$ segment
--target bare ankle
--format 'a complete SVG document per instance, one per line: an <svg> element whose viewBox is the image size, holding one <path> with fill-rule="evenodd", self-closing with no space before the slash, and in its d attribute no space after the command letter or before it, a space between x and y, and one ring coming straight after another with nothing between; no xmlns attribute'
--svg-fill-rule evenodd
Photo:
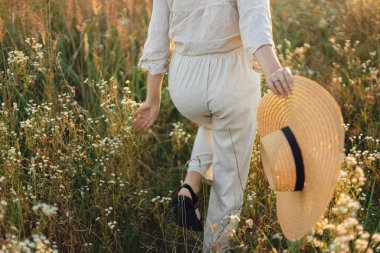
<svg viewBox="0 0 380 253"><path fill-rule="evenodd" d="M197 184L193 182L190 181L188 182L185 181L185 183L189 184L193 190L195 194L197 194L199 190L199 184Z"/></svg>

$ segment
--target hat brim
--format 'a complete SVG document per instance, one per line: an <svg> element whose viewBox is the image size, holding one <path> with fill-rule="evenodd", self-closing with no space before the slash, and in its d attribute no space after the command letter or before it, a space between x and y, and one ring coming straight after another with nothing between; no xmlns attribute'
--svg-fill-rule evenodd
<svg viewBox="0 0 380 253"><path fill-rule="evenodd" d="M322 216L331 199L336 186L338 176L344 157L344 124L340 107L327 90L317 83L305 77L293 75L292 95L287 99L278 96L271 92L262 97L258 109L257 119L259 136L263 136L287 126L291 128L301 149L305 171L305 183L303 191L277 192L277 214L280 225L286 238L290 240L298 240L306 234Z"/></svg>

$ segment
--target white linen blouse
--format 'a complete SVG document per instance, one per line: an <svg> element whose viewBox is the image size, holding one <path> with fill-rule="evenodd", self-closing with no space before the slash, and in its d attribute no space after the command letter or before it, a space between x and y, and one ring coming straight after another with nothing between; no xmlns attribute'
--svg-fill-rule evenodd
<svg viewBox="0 0 380 253"><path fill-rule="evenodd" d="M270 44L275 48L274 42L272 38L272 27L270 7L270 0L153 0L152 14L149 25L147 38L145 42L143 52L138 63L139 68L153 75L167 72L170 52L170 41L175 42L174 50L183 55L190 55L192 56L222 52L226 52L234 49L243 46L246 51L249 62L253 62L253 56L256 50L261 46L265 44Z"/></svg>

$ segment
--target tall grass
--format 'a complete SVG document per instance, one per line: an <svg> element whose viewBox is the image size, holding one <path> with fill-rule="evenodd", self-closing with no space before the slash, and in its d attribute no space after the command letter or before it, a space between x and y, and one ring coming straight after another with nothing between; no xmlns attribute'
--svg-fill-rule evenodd
<svg viewBox="0 0 380 253"><path fill-rule="evenodd" d="M164 84L160 118L148 134L138 134L132 130L131 117L145 95L146 74L136 67L146 36L151 10L151 1L115 0L77 0L55 1L29 0L0 0L0 155L0 252L58 251L69 252L188 252L201 250L202 235L181 229L174 225L169 206L169 197L185 175L196 127L175 110ZM296 243L289 242L282 235L275 213L275 195L270 189L263 173L257 137L241 218L229 217L240 222L239 229L230 231L236 252L379 252L380 208L379 173L380 161L380 89L379 78L380 6L376 0L315 1L277 0L272 2L274 36L278 55L282 64L291 68L293 72L316 80L332 93L342 108L346 128L345 159L334 198L325 215L305 239ZM202 216L206 215L209 187L202 184L200 195ZM262 94L268 91L263 85Z"/></svg>

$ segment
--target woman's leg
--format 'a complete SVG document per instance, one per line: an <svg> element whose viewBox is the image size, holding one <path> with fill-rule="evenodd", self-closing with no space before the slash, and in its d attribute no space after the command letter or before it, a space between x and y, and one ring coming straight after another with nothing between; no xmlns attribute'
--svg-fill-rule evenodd
<svg viewBox="0 0 380 253"><path fill-rule="evenodd" d="M184 182L189 184L193 189L196 194L199 190L199 186L208 169L209 169L212 163L213 157L213 132L211 128L206 126L201 125L198 129L196 137L193 146L191 157L188 166L187 174ZM179 195L183 195L187 196L191 198L191 195L188 189L183 188L179 191ZM196 211L198 218L200 218L199 208L197 208Z"/></svg>
<svg viewBox="0 0 380 253"><path fill-rule="evenodd" d="M188 166L188 171L194 171L200 173L204 177L206 173L210 168L213 158L213 151L214 147L213 140L213 129L209 126L201 125L198 129L195 140L193 146L192 152Z"/></svg>
<svg viewBox="0 0 380 253"><path fill-rule="evenodd" d="M205 225L204 242L203 252L229 252L234 232L237 227L243 202L244 193L248 177L254 140L256 135L256 113L258 104L260 100L260 77L258 73L254 72L246 60L245 55L241 54L213 58L209 74L214 78L210 78L207 91L209 108L212 114L212 121L214 141L213 165L213 183L211 189L206 221ZM235 217L231 221L228 216Z"/></svg>
<svg viewBox="0 0 380 253"><path fill-rule="evenodd" d="M210 166L212 162L213 144L213 135L211 122L212 118L206 104L206 92L208 76L207 72L208 68L208 61L207 57L195 57L183 56L178 54L174 54L171 60L169 71L169 94L176 108L183 116L200 125L194 143L190 160L188 164L188 169L184 182L189 184L193 189L195 193L198 193L200 184L206 172L210 172ZM178 194L187 196L191 198L191 194L186 188L182 188ZM196 211L199 218L200 216L199 207Z"/></svg>
<svg viewBox="0 0 380 253"><path fill-rule="evenodd" d="M227 118L216 118L214 121L214 129L215 133L214 144L215 144L213 169L214 173L213 183L211 188L206 221L204 226L205 230L204 237L204 252L216 252L218 248L222 252L228 252L231 243L238 224L237 219L230 219L226 216L240 217L241 210L250 166L251 157L256 130L256 123L254 122L251 110L247 109L241 116L246 115L247 117L245 121L241 121L238 117L230 117L230 119L235 118L234 122L227 123L228 127L226 125Z"/></svg>

